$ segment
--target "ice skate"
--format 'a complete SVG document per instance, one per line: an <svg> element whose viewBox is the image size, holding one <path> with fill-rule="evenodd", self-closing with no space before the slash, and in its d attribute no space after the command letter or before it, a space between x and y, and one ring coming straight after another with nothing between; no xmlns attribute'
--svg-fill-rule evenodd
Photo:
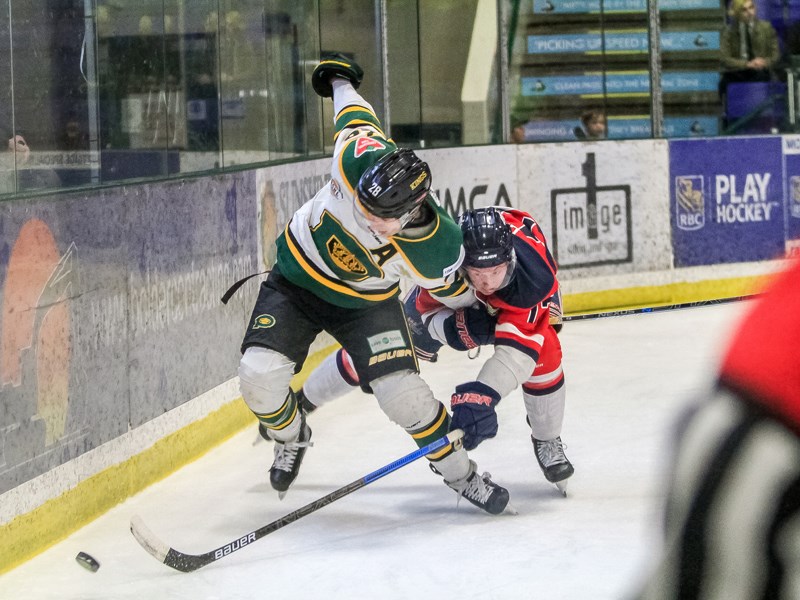
<svg viewBox="0 0 800 600"><path fill-rule="evenodd" d="M574 472L573 466L564 454L564 446L561 440L560 436L550 440L542 441L531 436L537 460L542 471L549 482L554 483L561 493L566 496L567 479L572 476Z"/></svg>
<svg viewBox="0 0 800 600"><path fill-rule="evenodd" d="M304 392L303 388L301 388L295 393L295 397L301 410L302 410L305 416L316 410L318 407L309 401Z"/></svg>
<svg viewBox="0 0 800 600"><path fill-rule="evenodd" d="M509 500L509 494L506 489L492 482L490 473L478 474L476 463L470 460L470 472L466 477L456 482L449 482L445 480L446 484L474 505L491 514L496 515L501 514L507 507Z"/></svg>
<svg viewBox="0 0 800 600"><path fill-rule="evenodd" d="M310 441L312 431L305 421L305 416L301 415L300 435L297 440L285 442L274 440L274 460L270 470L270 482L273 488L279 492L279 499L283 499L287 491L298 475L307 447L313 445ZM267 429L260 425L259 430L262 434L267 433L267 437L271 438Z"/></svg>

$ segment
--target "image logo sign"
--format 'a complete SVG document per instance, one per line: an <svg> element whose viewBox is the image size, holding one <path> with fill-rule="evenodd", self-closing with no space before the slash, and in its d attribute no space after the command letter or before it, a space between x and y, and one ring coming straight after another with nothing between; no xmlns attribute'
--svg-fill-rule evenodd
<svg viewBox="0 0 800 600"><path fill-rule="evenodd" d="M631 186L626 184L612 185L597 185L597 167L595 153L588 153L580 169L584 185L551 190L551 212L553 227L553 250L560 269L631 262L633 257L631 223Z"/></svg>

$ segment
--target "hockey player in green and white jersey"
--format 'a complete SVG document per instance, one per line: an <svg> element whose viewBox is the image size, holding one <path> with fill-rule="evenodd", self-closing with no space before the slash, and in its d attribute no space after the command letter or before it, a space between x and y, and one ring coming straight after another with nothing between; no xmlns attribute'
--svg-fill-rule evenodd
<svg viewBox="0 0 800 600"><path fill-rule="evenodd" d="M327 331L348 351L363 389L374 394L382 410L422 447L448 433L450 416L422 379L399 297L401 276L430 291L445 303L468 289L457 273L463 257L461 230L432 195L429 166L408 149L399 149L384 133L371 105L356 92L364 73L356 63L339 53L323 58L312 74L312 87L322 97L333 97L335 118L334 149L330 181L295 213L277 241L277 262L261 287L243 342L239 373L242 396L259 421L259 430L265 438L274 440L274 461L270 471L271 485L283 495L297 476L312 434L289 383L306 359L309 347L320 331ZM488 513L501 514L508 502L508 491L478 472L460 444L451 444L428 458L450 487Z"/></svg>

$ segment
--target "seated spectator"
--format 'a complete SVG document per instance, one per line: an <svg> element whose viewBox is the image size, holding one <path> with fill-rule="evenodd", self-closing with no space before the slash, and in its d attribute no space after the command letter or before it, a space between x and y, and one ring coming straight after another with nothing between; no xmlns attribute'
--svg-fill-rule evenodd
<svg viewBox="0 0 800 600"><path fill-rule="evenodd" d="M30 149L22 136L17 134L8 139L7 146L9 151L16 153L16 163L19 165L23 165L27 163L30 157Z"/></svg>
<svg viewBox="0 0 800 600"><path fill-rule="evenodd" d="M604 139L607 137L607 123L605 114L598 110L590 110L583 113L581 117L581 127L575 127L574 132L577 139L595 140Z"/></svg>
<svg viewBox="0 0 800 600"><path fill-rule="evenodd" d="M0 160L0 194L24 190L41 189L45 188L54 189L61 187L61 180L57 173L51 168L35 164L30 148L22 135L9 133L8 131L0 129L0 139L7 139L7 153Z"/></svg>
<svg viewBox="0 0 800 600"><path fill-rule="evenodd" d="M720 84L720 91L723 96L728 84L734 82L757 81L769 81L771 77L771 70L781 57L776 30L769 22L757 18L754 0L732 0L729 11L731 18L730 24L722 30L720 44L720 56L722 72Z"/></svg>
<svg viewBox="0 0 800 600"><path fill-rule="evenodd" d="M511 130L510 141L513 143L525 143L525 125L527 120L518 116L511 116Z"/></svg>

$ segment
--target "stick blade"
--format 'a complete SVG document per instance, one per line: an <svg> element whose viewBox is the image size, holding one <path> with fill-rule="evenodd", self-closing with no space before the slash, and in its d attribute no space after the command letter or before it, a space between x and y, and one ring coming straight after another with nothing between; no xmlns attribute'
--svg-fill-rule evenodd
<svg viewBox="0 0 800 600"><path fill-rule="evenodd" d="M167 555L170 551L170 547L155 536L147 526L139 515L134 515L130 521L130 530L137 542L150 554L163 563L165 562Z"/></svg>
<svg viewBox="0 0 800 600"><path fill-rule="evenodd" d="M140 516L134 515L130 522L130 530L136 540L148 553L167 566L182 572L190 572L198 569L212 562L225 555L225 547L200 555L185 554L169 546L159 539L145 524Z"/></svg>

